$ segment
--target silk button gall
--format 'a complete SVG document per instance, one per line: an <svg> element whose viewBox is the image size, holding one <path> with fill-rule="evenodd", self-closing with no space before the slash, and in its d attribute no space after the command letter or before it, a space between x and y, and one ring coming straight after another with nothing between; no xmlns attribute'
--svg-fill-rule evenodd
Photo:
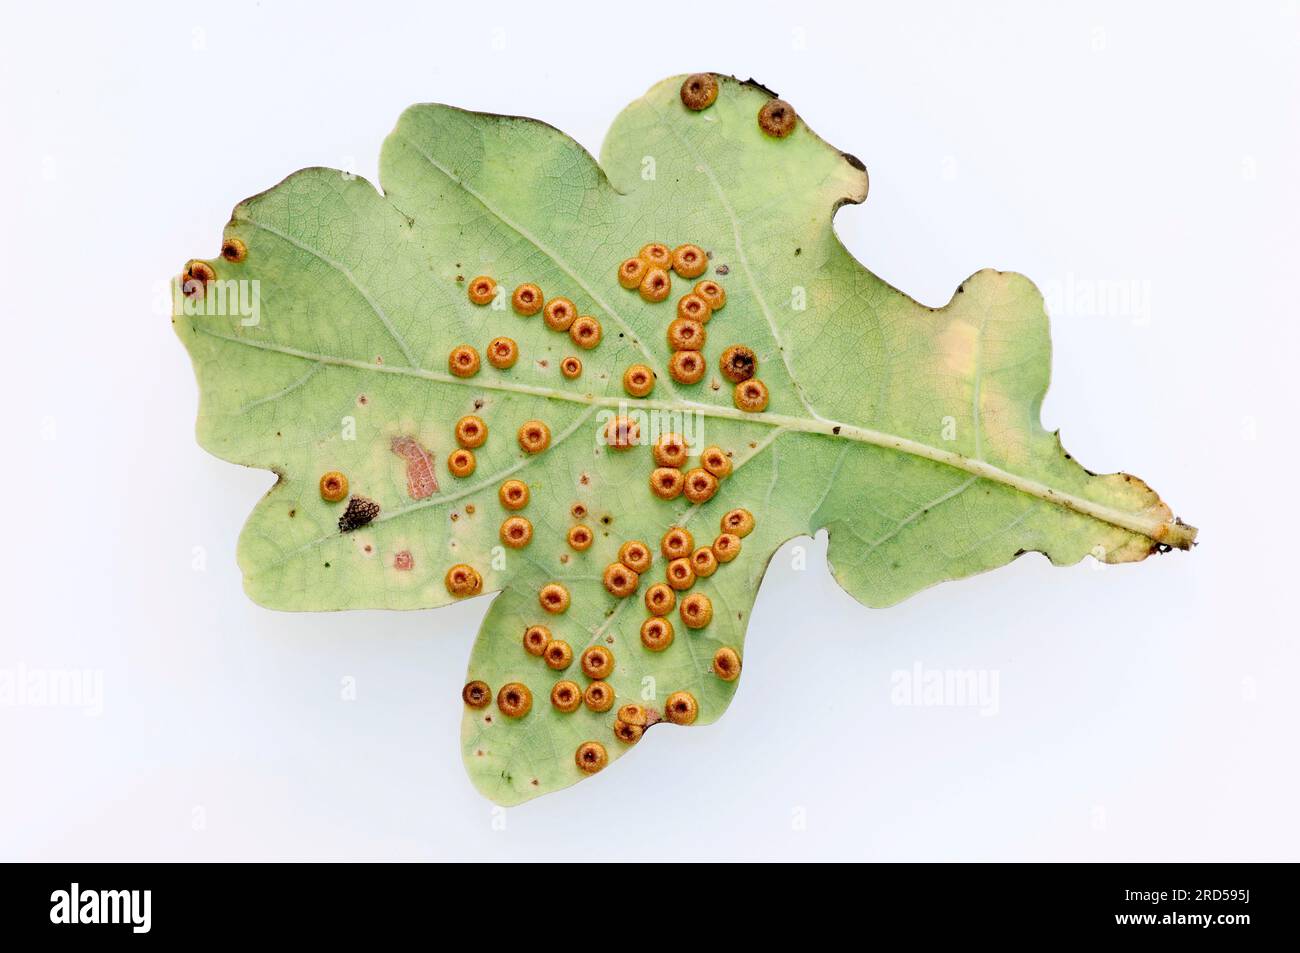
<svg viewBox="0 0 1300 953"><path fill-rule="evenodd" d="M676 351L698 351L702 349L706 341L707 335L701 322L686 318L676 318L670 324L667 330L666 339L670 349Z"/></svg>
<svg viewBox="0 0 1300 953"><path fill-rule="evenodd" d="M749 380L756 374L758 361L755 352L751 349L743 345L733 345L726 348L720 357L719 368L724 377L734 385Z"/></svg>
<svg viewBox="0 0 1300 953"><path fill-rule="evenodd" d="M644 260L653 268L657 268L665 271L672 266L672 252L667 245L660 243L648 243L639 250L638 257Z"/></svg>
<svg viewBox="0 0 1300 953"><path fill-rule="evenodd" d="M700 547L693 552L690 557L692 567L698 578L708 578L716 572L718 565L716 557L709 547Z"/></svg>
<svg viewBox="0 0 1300 953"><path fill-rule="evenodd" d="M653 470L650 476L649 483L651 489L655 496L664 500L673 500L681 495L685 480L681 471L674 468L661 467Z"/></svg>
<svg viewBox="0 0 1300 953"><path fill-rule="evenodd" d="M638 398L646 397L652 392L655 382L655 374L651 368L643 364L632 364L625 370L623 377L623 387L629 395Z"/></svg>
<svg viewBox="0 0 1300 953"><path fill-rule="evenodd" d="M463 478L472 474L476 467L476 457L470 449L460 448L448 455L448 468L454 477Z"/></svg>
<svg viewBox="0 0 1300 953"><path fill-rule="evenodd" d="M474 304L481 306L489 304L496 295L497 282L489 276L481 275L474 278L469 284L467 291L469 300Z"/></svg>
<svg viewBox="0 0 1300 953"><path fill-rule="evenodd" d="M527 317L535 315L542 309L544 302L542 291L536 284L526 283L517 287L512 295L511 302L513 308L517 314Z"/></svg>
<svg viewBox="0 0 1300 953"><path fill-rule="evenodd" d="M575 711L582 705L583 695L581 688L575 683L567 680L563 680L556 683L552 689L550 698L554 708L563 713L571 713Z"/></svg>
<svg viewBox="0 0 1300 953"><path fill-rule="evenodd" d="M560 367L562 376L569 380L577 379L582 374L582 363L580 359L574 356L567 356L562 361Z"/></svg>
<svg viewBox="0 0 1300 953"><path fill-rule="evenodd" d="M589 350L595 348L600 342L602 335L602 328L598 320L591 316L582 316L575 319L568 330L571 339L579 347Z"/></svg>
<svg viewBox="0 0 1300 953"><path fill-rule="evenodd" d="M701 453L701 466L720 480L729 476L732 470L731 458L719 447L715 446L708 446Z"/></svg>
<svg viewBox="0 0 1300 953"><path fill-rule="evenodd" d="M726 292L720 284L712 280L707 279L697 283L692 292L704 299L713 312L721 311L726 303Z"/></svg>
<svg viewBox="0 0 1300 953"><path fill-rule="evenodd" d="M676 247L672 253L672 268L681 277L691 279L698 277L706 270L708 263L707 256L703 249L693 244L684 244Z"/></svg>
<svg viewBox="0 0 1300 953"><path fill-rule="evenodd" d="M487 358L490 364L495 368L504 370L514 366L518 359L519 353L517 342L508 337L498 337L490 341L486 350Z"/></svg>
<svg viewBox="0 0 1300 953"><path fill-rule="evenodd" d="M721 647L714 655L712 663L712 670L717 677L727 682L733 681L740 675L741 662L738 654L731 647Z"/></svg>
<svg viewBox="0 0 1300 953"><path fill-rule="evenodd" d="M664 617L654 616L643 621L640 631L640 636L643 646L650 651L659 652L668 648L672 643L674 636L672 624Z"/></svg>
<svg viewBox="0 0 1300 953"><path fill-rule="evenodd" d="M518 428L517 437L520 448L526 453L534 454L544 451L549 446L551 435L549 428L542 420L527 420Z"/></svg>
<svg viewBox="0 0 1300 953"><path fill-rule="evenodd" d="M448 369L451 374L460 378L466 378L474 376L479 371L481 364L478 352L472 347L468 345L459 345L450 352L448 359Z"/></svg>
<svg viewBox="0 0 1300 953"><path fill-rule="evenodd" d="M603 679L609 676L613 670L614 664L614 658L612 652L600 646L591 646L584 650L581 656L581 667L587 676L594 679Z"/></svg>
<svg viewBox="0 0 1300 953"><path fill-rule="evenodd" d="M684 599L679 608L679 614L683 622L688 628L699 629L708 625L712 621L713 611L710 599L702 593L693 593Z"/></svg>
<svg viewBox="0 0 1300 953"><path fill-rule="evenodd" d="M650 568L652 561L652 554L644 543L638 540L629 540L622 544L619 550L619 562L638 573L643 573Z"/></svg>
<svg viewBox="0 0 1300 953"><path fill-rule="evenodd" d="M618 720L636 727L645 727L648 723L648 714L645 708L639 704L631 703L620 707L616 716Z"/></svg>
<svg viewBox="0 0 1300 953"><path fill-rule="evenodd" d="M641 283L650 267L649 263L641 257L634 257L624 261L619 265L618 278L619 282L622 287L629 290L637 288Z"/></svg>
<svg viewBox="0 0 1300 953"><path fill-rule="evenodd" d="M666 270L661 267L652 266L648 268L638 287L639 293L644 300L650 303L656 303L664 301L671 294L671 280Z"/></svg>
<svg viewBox="0 0 1300 953"><path fill-rule="evenodd" d="M552 634L548 627L541 625L532 625L525 630L522 641L525 651L534 656L542 657L552 640Z"/></svg>
<svg viewBox="0 0 1300 953"><path fill-rule="evenodd" d="M774 138L782 139L790 135L796 124L796 114L794 109L787 103L779 99L772 99L759 110L757 119L760 129L767 135Z"/></svg>
<svg viewBox="0 0 1300 953"><path fill-rule="evenodd" d="M556 671L561 671L565 669L573 662L573 652L571 646L564 640L551 640L547 646L543 655L543 659L548 667Z"/></svg>
<svg viewBox="0 0 1300 953"><path fill-rule="evenodd" d="M661 538L661 551L668 560L683 558L689 555L693 549L694 543L692 534L683 527L670 527Z"/></svg>
<svg viewBox="0 0 1300 953"><path fill-rule="evenodd" d="M463 597L477 594L481 591L482 583L481 577L477 571L467 564L456 564L449 568L445 576L445 585L449 593L454 596Z"/></svg>
<svg viewBox="0 0 1300 953"><path fill-rule="evenodd" d="M718 84L716 79L711 73L697 73L689 76L684 80L680 90L680 98L684 106L693 111L700 111L706 109L716 101L718 94Z"/></svg>
<svg viewBox="0 0 1300 953"><path fill-rule="evenodd" d="M542 587L539 593L539 603L543 610L552 614L564 613L570 606L570 594L566 587L558 583L550 583Z"/></svg>
<svg viewBox="0 0 1300 953"><path fill-rule="evenodd" d="M488 430L486 423L479 417L475 415L468 415L459 419L455 427L455 438L461 447L472 449L479 448L487 440Z"/></svg>
<svg viewBox="0 0 1300 953"><path fill-rule="evenodd" d="M728 563L733 560L739 555L741 548L741 542L739 537L730 533L722 533L716 538L711 547L715 556L720 563Z"/></svg>
<svg viewBox="0 0 1300 953"><path fill-rule="evenodd" d="M676 605L676 593L672 588L663 583L656 583L647 590L644 599L647 610L654 616L666 616Z"/></svg>
<svg viewBox="0 0 1300 953"><path fill-rule="evenodd" d="M727 512L720 520L720 530L724 533L729 533L742 538L750 534L755 526L755 519L751 512L743 508L737 508Z"/></svg>
<svg viewBox="0 0 1300 953"><path fill-rule="evenodd" d="M702 324L707 323L712 315L712 309L706 300L701 296L695 293L688 293L679 299L677 307L677 317L696 321Z"/></svg>
<svg viewBox="0 0 1300 953"><path fill-rule="evenodd" d="M675 590L680 591L686 590L692 587L695 581L695 574L689 558L683 557L671 561L666 568L665 573L667 584Z"/></svg>
<svg viewBox="0 0 1300 953"><path fill-rule="evenodd" d="M569 546L576 551L585 551L590 548L594 540L594 535L588 527L581 524L570 528L567 534L567 541Z"/></svg>
<svg viewBox="0 0 1300 953"><path fill-rule="evenodd" d="M516 682L511 682L503 686L497 694L497 705L499 710L508 717L518 719L528 714L532 706L532 693L524 684Z"/></svg>
<svg viewBox="0 0 1300 953"><path fill-rule="evenodd" d="M706 364L700 352L692 350L680 350L673 352L669 362L669 369L670 375L675 381L685 384L696 384L705 376Z"/></svg>
<svg viewBox="0 0 1300 953"><path fill-rule="evenodd" d="M607 591L619 598L625 598L635 592L639 585L639 575L619 561L608 565L603 573L602 580Z"/></svg>
<svg viewBox="0 0 1300 953"><path fill-rule="evenodd" d="M347 497L349 488L348 480L344 474L338 471L329 471L322 475L319 481L319 492L324 501L334 503L339 502Z"/></svg>
<svg viewBox="0 0 1300 953"><path fill-rule="evenodd" d="M530 492L525 482L515 479L511 479L502 483L498 492L499 501L504 508L510 510L518 510L524 508L529 502Z"/></svg>
<svg viewBox="0 0 1300 953"><path fill-rule="evenodd" d="M221 257L227 261L234 263L242 263L247 257L247 248L244 242L237 238L231 237L224 240L221 247Z"/></svg>
<svg viewBox="0 0 1300 953"><path fill-rule="evenodd" d="M611 686L603 681L593 681L587 688L583 694L583 701L591 712L602 713L612 708L615 701L615 694Z"/></svg>
<svg viewBox="0 0 1300 953"><path fill-rule="evenodd" d="M678 725L690 725L695 721L698 715L698 705L693 695L685 691L679 691L671 694L666 701L664 711L665 720Z"/></svg>
<svg viewBox="0 0 1300 953"><path fill-rule="evenodd" d="M526 517L516 516L507 519L501 524L499 534L501 542L508 547L519 549L528 545L533 535L533 528L531 522Z"/></svg>
<svg viewBox="0 0 1300 953"><path fill-rule="evenodd" d="M767 388L762 382L756 379L752 379L736 385L733 396L734 405L740 410L753 413L762 412L767 408L769 397Z"/></svg>
<svg viewBox="0 0 1300 953"><path fill-rule="evenodd" d="M633 418L625 416L616 416L609 419L604 430L604 441L606 445L615 450L628 450L639 441L640 437L639 423Z"/></svg>
<svg viewBox="0 0 1300 953"><path fill-rule="evenodd" d="M702 468L697 468L688 472L685 476L684 495L694 503L701 503L706 502L714 496L718 487L718 480L713 474Z"/></svg>
<svg viewBox="0 0 1300 953"><path fill-rule="evenodd" d="M639 741L643 734L644 728L640 726L630 724L621 720L616 720L613 730L615 737L621 742L627 745L632 745Z"/></svg>
<svg viewBox="0 0 1300 953"><path fill-rule="evenodd" d="M575 753L575 765L585 773L593 774L603 769L608 763L608 756L606 748L598 742L588 741L580 745Z"/></svg>
<svg viewBox="0 0 1300 953"><path fill-rule="evenodd" d="M656 463L662 467L680 468L687 460L687 448L684 440L680 435L673 433L662 433L657 439L653 447L653 455Z"/></svg>
<svg viewBox="0 0 1300 953"><path fill-rule="evenodd" d="M543 309L543 320L550 329L560 332L568 330L577 317L577 309L572 301L564 297L556 297L547 301Z"/></svg>
<svg viewBox="0 0 1300 953"><path fill-rule="evenodd" d="M480 680L475 680L466 684L462 691L462 699L467 706L474 709L481 709L487 706L491 700L491 691L487 683Z"/></svg>

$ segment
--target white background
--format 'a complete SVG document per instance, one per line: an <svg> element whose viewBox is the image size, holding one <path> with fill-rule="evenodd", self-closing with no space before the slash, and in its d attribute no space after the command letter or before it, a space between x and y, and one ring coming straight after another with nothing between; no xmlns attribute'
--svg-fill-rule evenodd
<svg viewBox="0 0 1300 953"><path fill-rule="evenodd" d="M38 859L398 858L561 859L1299 859L1295 616L1297 268L1300 257L1300 10L1294 0L1231 4L881 4L602 4L586 12L553 4L223 3L6 5L0 49L3 329L3 669L90 669L103 675L103 710L0 705L0 857ZM838 232L860 261L927 304L942 305L964 277L985 265L1024 272L1045 288L1134 286L1150 303L1054 301L1054 379L1043 417L1088 468L1141 474L1202 534L1200 547L1131 566L1053 568L1038 555L877 612L857 605L826 574L823 541L796 540L775 557L750 627L743 684L728 714L712 728L657 732L603 776L502 814L472 789L459 763L460 686L485 599L424 613L274 614L245 599L232 553L241 522L273 478L210 458L193 441L196 393L188 360L158 303L164 283L191 256L213 257L233 204L309 164L349 168L374 181L380 143L406 105L423 100L544 118L596 152L614 114L665 75L706 69L755 77L786 97L821 136L865 161L873 184L867 204L840 211ZM890 674L916 665L997 673L998 711L893 705ZM790 568L794 544L809 546L807 571Z"/></svg>

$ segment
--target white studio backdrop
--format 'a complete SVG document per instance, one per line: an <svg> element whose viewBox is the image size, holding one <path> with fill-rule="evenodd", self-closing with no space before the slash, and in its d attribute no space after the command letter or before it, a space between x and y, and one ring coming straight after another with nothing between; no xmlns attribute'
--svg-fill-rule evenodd
<svg viewBox="0 0 1300 953"><path fill-rule="evenodd" d="M1233 4L704 4L693 21L674 9L649 22L635 5L232 3L4 4L0 83L4 135L0 299L5 304L3 612L0 671L90 671L93 705L0 704L0 857L27 859L1297 859L1296 632L1289 491L1295 469L1296 264L1299 260L1300 12L1295 1ZM750 626L742 685L727 715L712 728L653 732L631 757L596 779L503 813L473 791L459 762L460 685L485 599L420 613L281 614L246 600L233 556L239 526L273 477L212 459L192 439L197 395L188 359L167 324L164 284L192 256L213 256L232 206L302 166L340 166L375 181L380 144L404 106L424 100L544 118L596 153L615 113L661 77L699 69L752 76L780 92L824 139L864 160L873 184L866 205L841 210L837 231L862 263L923 302L940 305L981 266L1024 272L1049 295L1056 355L1044 420L1090 469L1135 471L1202 530L1200 547L1131 566L1054 568L1035 554L991 574L929 590L888 611L861 608L828 577L824 539L792 541L774 559ZM898 704L897 681L918 669L983 673L987 697L960 708Z"/></svg>

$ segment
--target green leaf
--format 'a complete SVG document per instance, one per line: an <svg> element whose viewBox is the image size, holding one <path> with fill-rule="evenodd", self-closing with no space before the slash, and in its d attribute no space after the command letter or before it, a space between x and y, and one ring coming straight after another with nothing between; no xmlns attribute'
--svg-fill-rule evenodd
<svg viewBox="0 0 1300 953"><path fill-rule="evenodd" d="M190 265L178 289L174 328L192 357L201 392L197 439L212 454L280 476L244 527L238 553L248 595L264 606L294 610L439 607L455 600L443 578L453 563L473 566L493 599L472 651L467 680L528 686L533 706L524 718L506 717L497 702L464 709L464 758L473 781L492 800L512 804L583 779L574 754L585 741L600 742L611 761L632 750L614 736L619 705L641 704L654 724L671 692L691 693L702 725L721 716L738 684L710 670L719 648L743 655L745 627L769 558L786 539L827 528L833 575L861 603L885 607L935 583L995 568L1030 550L1066 565L1091 554L1109 562L1137 561L1157 549L1189 547L1195 536L1141 480L1122 474L1095 476L1076 463L1038 420L1051 364L1048 323L1039 292L1019 275L984 270L965 281L945 308L927 309L877 278L849 256L832 231L833 211L867 196L862 164L818 139L800 120L784 139L765 134L757 116L772 96L758 86L720 77L717 102L698 112L682 105L680 76L660 83L616 118L598 166L574 141L543 123L425 104L407 109L381 152L382 190L334 170L306 169L239 205L225 231L227 256ZM679 297L695 283L676 276L668 301L652 304L618 283L618 265L648 242L701 245L728 301L706 326L708 374L696 385L671 379L666 332ZM674 642L658 653L641 645L645 589L665 576L659 541L669 526L683 526L705 547L718 535L721 515L741 506L757 520L738 557L689 589L711 600L712 622L692 630L673 612ZM611 449L598 438L614 413L640 415L643 438L659 424L730 454L732 471L709 501L661 500L650 491L651 448ZM542 623L576 652L599 645L614 656L612 710L559 712L549 698L558 679L589 685L577 659L560 673L523 649L522 633ZM471 304L466 289L476 275L492 275L505 291L529 281L601 321L604 339L592 350L507 307ZM760 414L739 410L717 366L724 346L752 347L771 402ZM656 556L632 598L610 595L601 578L626 540L643 540ZM448 372L449 351L464 343L482 352L499 335L518 341L519 363L461 379ZM372 522L340 532L344 504L324 501L317 482L326 471L342 471L353 493L379 504ZM451 474L457 419L476 413L490 429L469 477ZM628 398L621 375L634 362L652 366L659 376L648 398ZM500 525L512 514L531 521L533 540L521 550L501 546ZM515 431L531 418L550 426L549 449L523 453ZM497 489L509 477L527 483L531 501L517 515L502 509ZM550 582L566 586L572 603L562 614L543 612L538 593ZM595 544L580 553L565 534L580 521L591 529ZM569 354L583 359L582 376L567 381L559 366Z"/></svg>

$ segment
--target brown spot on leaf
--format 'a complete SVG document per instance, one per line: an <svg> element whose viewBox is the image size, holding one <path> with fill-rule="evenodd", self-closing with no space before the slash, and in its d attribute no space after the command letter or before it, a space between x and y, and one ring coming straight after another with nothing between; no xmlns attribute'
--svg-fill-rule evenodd
<svg viewBox="0 0 1300 953"><path fill-rule="evenodd" d="M407 490L412 499L418 500L427 498L440 489L434 471L433 455L411 436L395 437L391 443L392 452L405 460L407 465Z"/></svg>

